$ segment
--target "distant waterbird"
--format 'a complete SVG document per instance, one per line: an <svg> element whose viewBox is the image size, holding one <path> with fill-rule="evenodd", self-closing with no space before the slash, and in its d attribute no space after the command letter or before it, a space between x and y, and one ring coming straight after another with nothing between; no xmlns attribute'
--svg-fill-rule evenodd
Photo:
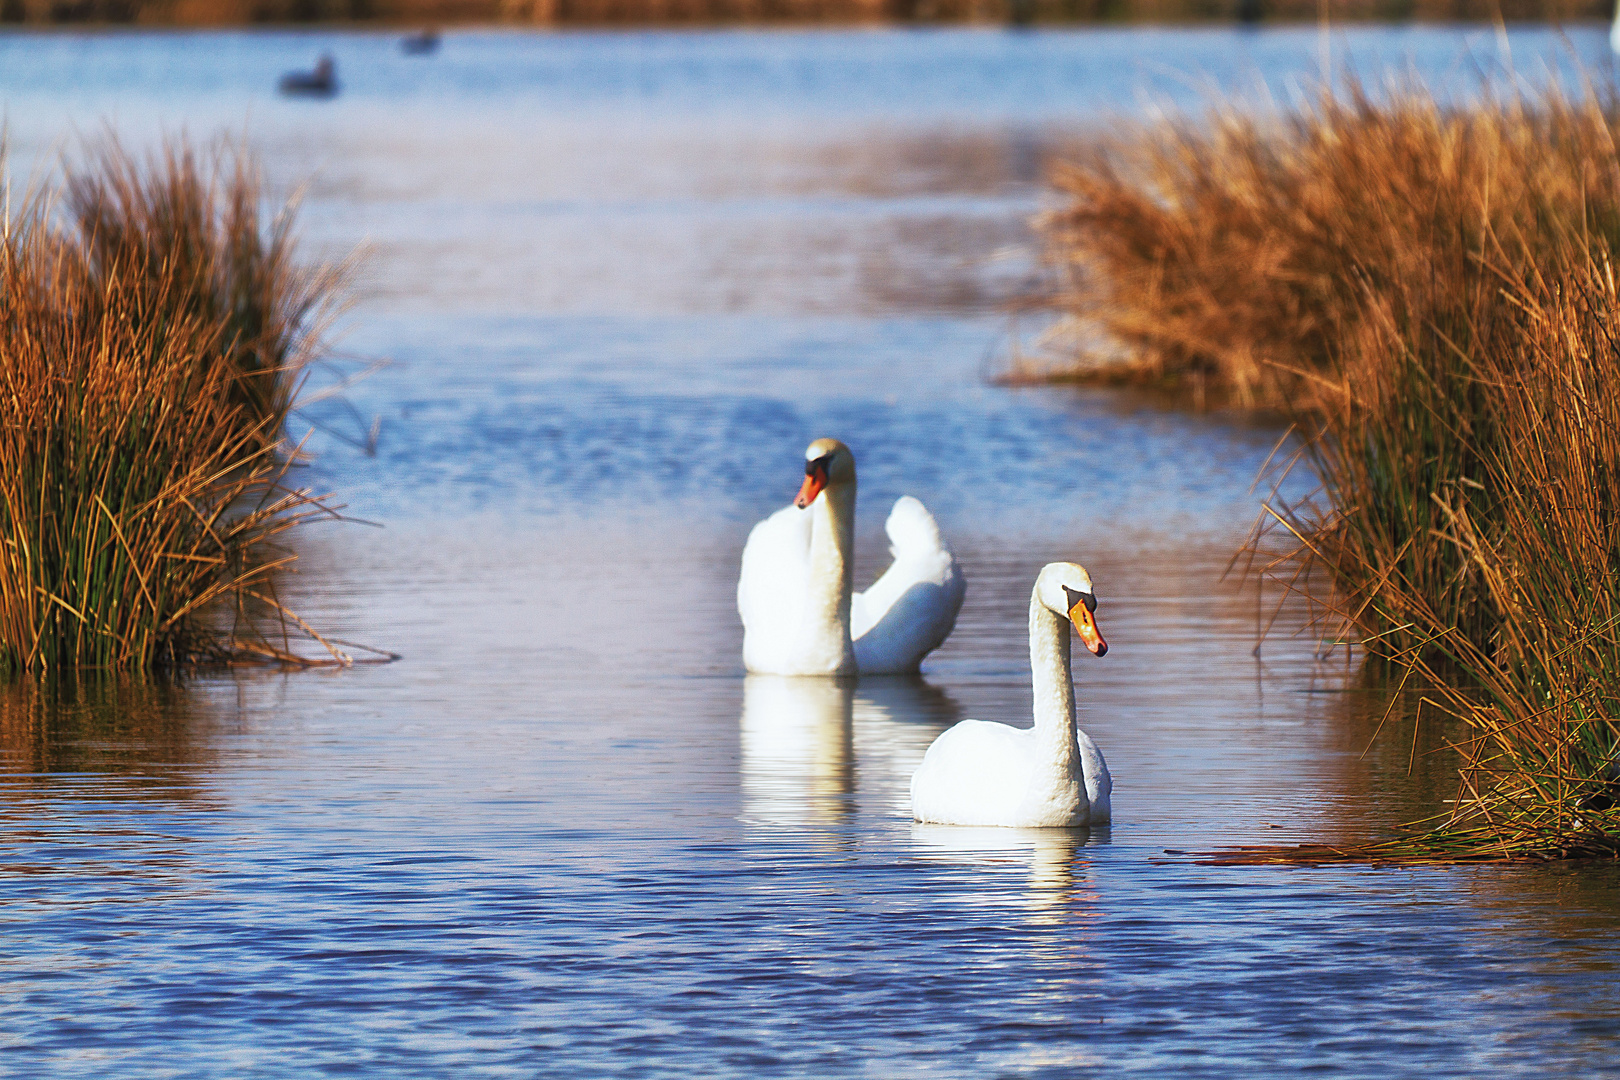
<svg viewBox="0 0 1620 1080"><path fill-rule="evenodd" d="M407 35L400 40L400 50L407 55L429 55L434 53L438 50L441 40L439 32L432 28L424 28L415 33Z"/></svg>
<svg viewBox="0 0 1620 1080"><path fill-rule="evenodd" d="M285 73L279 81L279 90L284 96L331 97L337 93L339 86L335 72L335 62L329 54L322 54L311 71L297 71Z"/></svg>

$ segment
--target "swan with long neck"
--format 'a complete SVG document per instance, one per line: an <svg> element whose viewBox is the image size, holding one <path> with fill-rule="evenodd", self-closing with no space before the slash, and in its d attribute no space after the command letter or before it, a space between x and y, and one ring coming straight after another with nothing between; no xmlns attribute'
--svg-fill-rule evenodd
<svg viewBox="0 0 1620 1080"><path fill-rule="evenodd" d="M857 484L854 454L835 439L818 439L807 448L804 478L794 504L771 515L753 528L743 553L737 605L745 628L744 661L749 672L795 675L885 674L915 672L924 657L950 635L965 592L965 582L932 516L915 497L902 496L885 522L894 562L865 593L854 593L854 531Z"/></svg>
<svg viewBox="0 0 1620 1080"><path fill-rule="evenodd" d="M968 719L943 732L931 745L911 781L912 812L917 821L943 824L1024 827L1069 827L1101 824L1110 821L1112 781L1102 754L1077 723L1070 657L1071 627L1092 654L1102 656L1108 650L1094 619L1096 600L1089 573L1076 563L1056 562L1043 567L1032 592L1029 613L1029 639L1034 695L1034 725L1027 729Z"/></svg>

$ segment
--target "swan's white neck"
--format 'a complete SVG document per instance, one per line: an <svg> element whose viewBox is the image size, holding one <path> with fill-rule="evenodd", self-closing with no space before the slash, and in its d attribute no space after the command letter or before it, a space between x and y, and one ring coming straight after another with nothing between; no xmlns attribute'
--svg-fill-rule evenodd
<svg viewBox="0 0 1620 1080"><path fill-rule="evenodd" d="M1070 655L1070 626L1068 620L1054 612L1042 602L1037 592L1031 599L1029 615L1029 639L1034 699L1033 706L1037 772L1035 787L1057 793L1082 782L1082 770L1076 747L1076 718Z"/></svg>
<svg viewBox="0 0 1620 1080"><path fill-rule="evenodd" d="M810 548L811 578L809 613L818 648L826 651L829 665L836 664L835 674L853 674L856 668L850 628L853 581L853 557L856 484L852 478L848 482L827 486L811 507L812 527Z"/></svg>

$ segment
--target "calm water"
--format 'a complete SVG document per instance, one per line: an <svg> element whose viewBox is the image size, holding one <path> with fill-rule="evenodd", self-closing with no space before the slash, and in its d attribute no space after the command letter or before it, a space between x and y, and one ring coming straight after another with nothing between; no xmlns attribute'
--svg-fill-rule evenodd
<svg viewBox="0 0 1620 1080"><path fill-rule="evenodd" d="M1379 723L1384 703L1290 611L1258 654L1254 634L1275 603L1221 577L1258 504L1249 486L1280 433L1220 418L1180 416L1113 393L997 389L982 377L1008 343L999 305L1038 273L1024 220L1041 207L1041 163L1069 142L1212 85L1284 99L1315 78L1323 51L1316 33L1134 30L1075 33L932 32L450 35L436 58L403 58L390 37L311 33L0 37L0 77L17 186L105 120L139 146L167 131L245 136L282 191L307 180L302 221L312 251L369 251L343 348L394 362L351 392L357 416L320 408L310 479L372 522L310 531L292 594L317 625L405 655L394 665L291 675L252 673L167 686L107 683L0 693L0 1072L45 1076L446 1075L996 1076L1337 1074L1590 1075L1620 1072L1620 874L1606 869L1413 871L1202 867L1164 850L1366 836L1439 807L1454 783L1434 724ZM860 577L880 570L887 503L911 491L938 514L971 578L961 623L918 680L745 679L732 588L747 525L792 496L805 443L822 433L845 437L861 460ZM1030 716L1023 616L1035 570L1055 557L1083 560L1097 579L1109 656L1077 658L1084 717L1116 773L1116 823L1087 833L919 828L908 820L905 783L931 738L957 719ZM1333 63L1402 65L1444 90L1502 70L1493 33L1434 28L1357 31L1330 41ZM1603 29L1509 32L1516 71L1604 58ZM278 101L273 78L324 51L334 54L346 91L332 103ZM374 457L346 443L376 418L382 423Z"/></svg>

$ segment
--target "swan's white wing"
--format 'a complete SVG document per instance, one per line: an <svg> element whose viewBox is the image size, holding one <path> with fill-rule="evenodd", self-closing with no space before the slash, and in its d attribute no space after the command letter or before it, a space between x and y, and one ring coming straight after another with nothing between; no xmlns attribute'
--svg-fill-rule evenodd
<svg viewBox="0 0 1620 1080"><path fill-rule="evenodd" d="M1105 760L1098 747L1085 731L1077 729L1076 738L1090 810L1089 820L1091 824L1108 824L1111 820L1111 799L1112 779Z"/></svg>
<svg viewBox="0 0 1620 1080"><path fill-rule="evenodd" d="M967 719L943 733L928 749L910 784L913 818L918 821L942 824L1022 827L1062 827L1109 822L1111 780L1094 743L1083 732L1078 735L1085 775L1083 796L1080 783L1043 781L1037 786L1035 730Z"/></svg>
<svg viewBox="0 0 1620 1080"><path fill-rule="evenodd" d="M758 523L751 531L743 552L738 588L738 610L745 628L744 654L745 666L751 671L786 671L798 650L810 580L811 512L789 505Z"/></svg>
<svg viewBox="0 0 1620 1080"><path fill-rule="evenodd" d="M914 497L904 496L897 500L886 523L894 563L868 590L852 596L851 625L859 671L869 674L915 672L923 658L949 636L965 596L965 581L930 512Z"/></svg>
<svg viewBox="0 0 1620 1080"><path fill-rule="evenodd" d="M916 821L961 825L1017 826L1032 771L1034 743L1032 730L976 720L964 720L940 735L928 749L910 784L913 817Z"/></svg>

